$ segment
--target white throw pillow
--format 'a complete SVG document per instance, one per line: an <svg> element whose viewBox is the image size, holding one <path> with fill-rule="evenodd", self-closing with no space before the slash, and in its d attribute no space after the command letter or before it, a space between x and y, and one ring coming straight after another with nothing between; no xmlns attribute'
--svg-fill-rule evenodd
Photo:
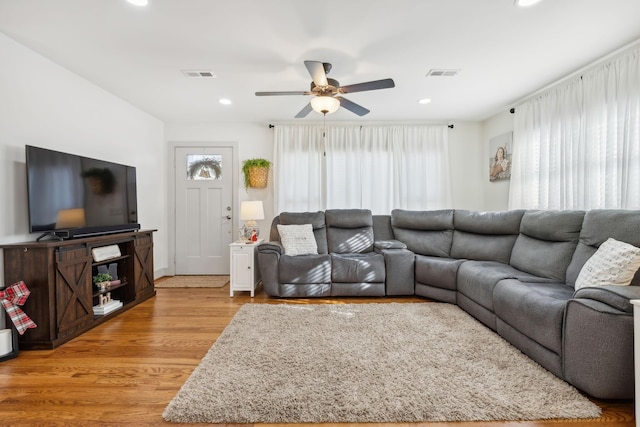
<svg viewBox="0 0 640 427"><path fill-rule="evenodd" d="M317 245L313 231L312 224L288 225L284 225L278 224L277 227L283 247L285 251L285 255L294 256L312 254L318 254Z"/></svg>
<svg viewBox="0 0 640 427"><path fill-rule="evenodd" d="M636 272L640 267L640 248L634 246L627 243L618 241L609 237L587 261L582 268L575 283L575 289L577 290L583 287L592 286L615 285L622 286L629 285Z"/></svg>

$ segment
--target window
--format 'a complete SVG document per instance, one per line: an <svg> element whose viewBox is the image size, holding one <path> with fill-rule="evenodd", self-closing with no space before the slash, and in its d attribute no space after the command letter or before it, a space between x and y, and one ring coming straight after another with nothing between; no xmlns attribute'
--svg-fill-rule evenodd
<svg viewBox="0 0 640 427"><path fill-rule="evenodd" d="M447 126L360 126L344 125L324 128L320 126L276 126L274 163L276 184L276 211L312 211L336 208L369 208L375 214L389 214L393 208L410 209L434 209L451 207L451 199L447 137Z"/></svg>
<svg viewBox="0 0 640 427"><path fill-rule="evenodd" d="M640 209L640 96L640 49L636 48L567 82L517 107L514 119L514 155L509 202L511 208L562 209L588 209L607 208Z"/></svg>

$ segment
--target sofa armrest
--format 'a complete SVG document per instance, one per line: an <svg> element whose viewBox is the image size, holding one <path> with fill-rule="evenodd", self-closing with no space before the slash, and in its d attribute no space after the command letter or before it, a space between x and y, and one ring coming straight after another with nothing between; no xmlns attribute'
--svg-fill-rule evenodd
<svg viewBox="0 0 640 427"><path fill-rule="evenodd" d="M284 249L281 243L276 241L268 241L270 242L265 242L261 243L257 246L257 250L259 253L274 252L278 254L279 255L283 255L284 253Z"/></svg>
<svg viewBox="0 0 640 427"><path fill-rule="evenodd" d="M284 249L280 243L275 241L261 243L257 247L258 265L261 275L263 286L263 288L268 295L275 297L280 297L279 268L280 257L284 254Z"/></svg>
<svg viewBox="0 0 640 427"><path fill-rule="evenodd" d="M374 243L374 247L376 250L391 249L407 249L407 245L403 243L398 240L381 240L379 241L375 241Z"/></svg>
<svg viewBox="0 0 640 427"><path fill-rule="evenodd" d="M385 263L385 293L387 296L410 295L414 295L415 277L414 273L415 267L415 254L407 249L403 248L381 248L375 247L375 252L383 254ZM394 241L385 241L389 243Z"/></svg>
<svg viewBox="0 0 640 427"><path fill-rule="evenodd" d="M633 285L625 286L615 286L610 286L586 287L578 290L573 294L573 299L581 299L594 300L600 302L625 313L633 313L633 309L630 300L635 299L640 299L640 286Z"/></svg>

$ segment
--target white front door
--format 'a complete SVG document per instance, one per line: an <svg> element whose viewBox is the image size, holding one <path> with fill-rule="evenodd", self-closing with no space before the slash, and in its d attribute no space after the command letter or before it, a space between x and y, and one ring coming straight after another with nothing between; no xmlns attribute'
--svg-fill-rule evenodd
<svg viewBox="0 0 640 427"><path fill-rule="evenodd" d="M233 207L232 191L233 187L233 147L204 147L175 147L175 178L176 228L175 232L176 252L176 274L194 275L205 274L229 274L229 245L232 241Z"/></svg>

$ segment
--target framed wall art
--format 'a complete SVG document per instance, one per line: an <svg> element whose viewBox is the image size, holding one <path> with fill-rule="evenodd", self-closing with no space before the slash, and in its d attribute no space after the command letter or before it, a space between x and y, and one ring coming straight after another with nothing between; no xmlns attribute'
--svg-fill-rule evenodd
<svg viewBox="0 0 640 427"><path fill-rule="evenodd" d="M491 155L489 159L489 180L492 182L503 180L509 180L511 176L512 148L513 132L509 132L490 139L489 146Z"/></svg>

